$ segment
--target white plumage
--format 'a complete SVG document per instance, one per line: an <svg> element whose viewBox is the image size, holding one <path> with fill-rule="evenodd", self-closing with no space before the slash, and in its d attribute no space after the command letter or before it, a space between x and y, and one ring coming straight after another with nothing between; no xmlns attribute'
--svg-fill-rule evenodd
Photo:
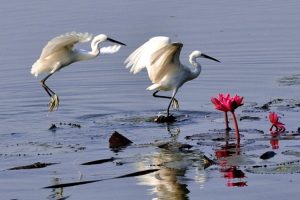
<svg viewBox="0 0 300 200"><path fill-rule="evenodd" d="M175 98L175 96L178 90L184 83L197 77L198 77L201 72L201 66L197 61L196 63L196 58L201 57L207 58L219 62L218 60L204 54L199 51L194 51L190 54L189 59L190 63L192 66L191 68L181 64L179 59L181 50L183 45L182 43L172 43L169 37L162 36L158 36L149 39L149 40L138 48L132 53L128 57L125 61L126 68L130 68L130 72L136 74L146 67L148 74L149 78L153 84L146 89L151 90L158 90L152 94L155 97L166 98L171 99L167 111L167 116L169 116L169 110L172 103L175 107L179 107L178 102ZM167 91L172 90L173 92L172 97L155 95L161 90Z"/></svg>
<svg viewBox="0 0 300 200"><path fill-rule="evenodd" d="M54 73L58 68L60 65L62 68L62 63L66 64L69 63L74 60L74 45L79 42L87 42L91 40L92 36L92 34L86 33L82 33L70 32L72 33L67 33L63 35L58 36L49 41L45 47L43 49L39 59L34 63L31 69L31 74L37 76L42 73Z"/></svg>
<svg viewBox="0 0 300 200"><path fill-rule="evenodd" d="M37 76L42 73L48 73L48 75L43 79L41 81L42 86L51 98L49 105L49 111L53 111L54 108L58 108L59 104L59 100L57 95L45 84L45 81L53 74L63 68L75 62L83 60L88 60L96 57L101 53L115 53L120 49L120 45L126 45L118 41L114 40L103 34L98 35L94 37L92 41L92 34L86 33L81 33L71 32L56 37L49 41L43 49L39 59L33 64L31 70L31 74ZM87 51L79 49L74 48L74 44L87 42L91 40L91 51ZM104 41L108 41L113 42L119 44L114 46L105 47L100 49L99 45Z"/></svg>

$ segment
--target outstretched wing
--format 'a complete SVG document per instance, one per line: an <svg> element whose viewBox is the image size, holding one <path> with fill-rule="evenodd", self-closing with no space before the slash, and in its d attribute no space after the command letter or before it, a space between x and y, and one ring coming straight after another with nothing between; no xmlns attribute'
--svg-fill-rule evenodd
<svg viewBox="0 0 300 200"><path fill-rule="evenodd" d="M150 65L150 60L153 53L158 50L171 43L170 39L168 37L162 36L158 36L156 37L150 38L149 40L138 48L132 53L128 56L124 63L126 64L126 68L130 68L130 72L134 73L135 74L139 72L144 68L147 67L147 70L149 70L148 68Z"/></svg>
<svg viewBox="0 0 300 200"><path fill-rule="evenodd" d="M167 45L153 53L150 59L150 65L151 66L147 67L150 80L154 83L156 83L160 81L167 73L172 73L173 71L180 70L181 66L180 59L179 61L180 54L183 44L181 43L173 43Z"/></svg>
<svg viewBox="0 0 300 200"><path fill-rule="evenodd" d="M130 57L125 60L126 68L130 68L130 72L135 74L139 72L144 68L147 68L148 73L150 80L154 83L156 83L169 72L176 69L180 67L180 63L179 59L180 53L182 47L182 43L171 43L171 41L168 37L162 36L157 36L159 37L154 37L150 39L145 43L128 56Z"/></svg>
<svg viewBox="0 0 300 200"><path fill-rule="evenodd" d="M75 44L79 42L86 42L91 40L92 36L92 34L86 33L82 33L70 32L72 33L67 33L56 37L49 41L45 47L43 49L41 54L40 59L43 59L54 53L63 49L70 50L72 50L74 45Z"/></svg>

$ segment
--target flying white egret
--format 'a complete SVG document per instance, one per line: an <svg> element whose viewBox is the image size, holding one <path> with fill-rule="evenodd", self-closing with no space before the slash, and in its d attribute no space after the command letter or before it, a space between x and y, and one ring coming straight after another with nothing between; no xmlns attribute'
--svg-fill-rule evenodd
<svg viewBox="0 0 300 200"><path fill-rule="evenodd" d="M54 108L58 109L59 103L59 99L55 92L48 87L45 83L46 80L56 72L65 67L75 62L84 60L88 60L96 57L100 54L109 54L116 53L124 43L115 40L110 38L106 35L102 34L95 36L92 42L92 34L86 33L81 33L71 32L56 37L49 41L43 49L39 59L33 64L31 70L31 74L37 76L42 73L49 73L45 78L40 81L42 86L50 97L49 107L49 111L53 111ZM75 49L74 45L78 43L89 42L87 41L91 41L91 45L91 51L87 51L79 49ZM112 46L100 48L99 45L104 41L109 41L118 44Z"/></svg>
<svg viewBox="0 0 300 200"><path fill-rule="evenodd" d="M176 108L180 107L175 96L179 88L186 82L194 79L200 75L201 71L201 65L196 60L196 58L201 57L213 60L219 62L220 61L205 54L199 51L193 51L189 57L189 61L192 66L191 68L181 64L179 59L181 51L183 44L178 42L172 44L170 38L161 36L151 38L145 43L130 54L128 58L125 60L126 68L130 68L130 72L134 74L138 73L144 68L146 68L148 72L148 75L153 84L148 87L147 90L156 90L153 94L154 97L165 98L171 99L167 109L167 117L169 117L170 112L169 112L171 104ZM173 92L171 97L167 96L161 96L156 94L161 90L166 91L172 90Z"/></svg>

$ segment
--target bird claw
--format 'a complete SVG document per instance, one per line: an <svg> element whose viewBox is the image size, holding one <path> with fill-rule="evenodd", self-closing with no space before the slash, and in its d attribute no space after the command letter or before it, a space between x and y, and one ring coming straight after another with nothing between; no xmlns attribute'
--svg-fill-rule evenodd
<svg viewBox="0 0 300 200"><path fill-rule="evenodd" d="M179 103L177 99L173 99L172 103L172 107L177 110L179 110Z"/></svg>
<svg viewBox="0 0 300 200"><path fill-rule="evenodd" d="M55 93L51 98L49 104L48 103L49 111L50 112L52 112L55 108L57 110L59 106L59 99L57 95Z"/></svg>

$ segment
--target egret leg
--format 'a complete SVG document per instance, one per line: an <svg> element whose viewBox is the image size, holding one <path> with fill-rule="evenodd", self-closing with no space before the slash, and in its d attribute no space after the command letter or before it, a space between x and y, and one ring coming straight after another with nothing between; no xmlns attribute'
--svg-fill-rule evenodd
<svg viewBox="0 0 300 200"><path fill-rule="evenodd" d="M173 101L175 101L174 99L176 99L173 97L171 99L170 103L169 102L168 109L167 109L167 116L169 116L169 111ZM177 101L177 100L176 101Z"/></svg>
<svg viewBox="0 0 300 200"><path fill-rule="evenodd" d="M160 91L158 90L154 92L153 95L155 97L162 98L171 99L171 100L168 106L167 112L167 116L169 116L169 110L171 106L171 105L176 109L180 108L179 107L179 103L177 99L176 99L174 94L173 97L158 95L156 94Z"/></svg>
<svg viewBox="0 0 300 200"><path fill-rule="evenodd" d="M50 89L45 83L45 81L54 73L52 73L48 75L43 79L41 80L41 84L42 86L50 97L51 98L49 104L48 103L49 111L50 112L51 112L55 109L54 108L58 109L59 103L59 99L58 97L53 90Z"/></svg>
<svg viewBox="0 0 300 200"><path fill-rule="evenodd" d="M40 81L42 86L46 91L48 93L50 97L54 94L55 94L45 83L45 82L49 77L53 75L53 73L50 74L45 77L45 78Z"/></svg>

